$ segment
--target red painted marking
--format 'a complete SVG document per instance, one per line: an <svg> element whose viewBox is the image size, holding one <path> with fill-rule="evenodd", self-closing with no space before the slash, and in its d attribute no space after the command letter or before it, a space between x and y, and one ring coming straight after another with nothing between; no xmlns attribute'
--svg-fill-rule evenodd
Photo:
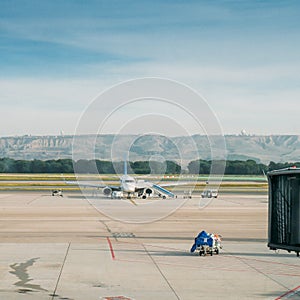
<svg viewBox="0 0 300 300"><path fill-rule="evenodd" d="M259 259L250 258L246 258L238 256L234 256L230 254L222 254L222 259L236 259L244 261L254 261L262 263L277 265L282 265L290 267L300 268L300 266L298 265L282 263L270 261ZM235 268L236 267L231 268L226 266L221 265L218 267L211 267L213 266L204 267L208 270L218 270L236 272L251 272L250 270ZM266 270L266 274L278 275L296 277L300 277L300 274L288 273L279 272L275 270L267 271ZM187 252L179 248L160 246L162 245L143 244L146 246L150 247L163 249L179 251L183 253ZM122 261L126 262L143 263L153 263L141 260L131 260L119 258L115 258L113 252L112 256L114 260ZM195 269L198 269L198 266L194 266L178 264L170 263L159 262L163 265L175 265L179 267L183 267ZM122 241L118 241L118 243L128 244L133 245L141 245L141 243L137 242ZM286 295L288 295L296 291L300 286L275 299L275 300L279 300ZM112 244L111 243L107 236L108 243ZM113 250L111 246L112 251Z"/></svg>
<svg viewBox="0 0 300 300"><path fill-rule="evenodd" d="M108 300L131 300L131 298L129 298L122 296L115 296L111 297L106 297L103 299Z"/></svg>
<svg viewBox="0 0 300 300"><path fill-rule="evenodd" d="M107 237L108 244L110 249L111 255L113 260L115 260L115 256L113 248L111 241L109 237Z"/></svg>
<svg viewBox="0 0 300 300"><path fill-rule="evenodd" d="M285 296L295 293L300 287L300 286L297 286L297 287L291 290L280 296L275 299L275 300L279 300L284 298L282 297L287 297Z"/></svg>
<svg viewBox="0 0 300 300"><path fill-rule="evenodd" d="M240 259L249 261L247 260L250 260L260 262L271 264L278 265L282 265L290 267L300 268L300 266L299 265L283 263L271 261L264 260L260 259L250 258L246 258L239 256L234 256L230 254L223 254L223 257L234 257Z"/></svg>

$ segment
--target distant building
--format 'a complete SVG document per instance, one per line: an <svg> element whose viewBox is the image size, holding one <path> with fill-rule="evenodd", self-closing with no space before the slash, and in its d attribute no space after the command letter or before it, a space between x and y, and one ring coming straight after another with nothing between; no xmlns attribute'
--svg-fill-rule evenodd
<svg viewBox="0 0 300 300"><path fill-rule="evenodd" d="M243 136L247 136L248 135L245 129L242 129L240 135Z"/></svg>

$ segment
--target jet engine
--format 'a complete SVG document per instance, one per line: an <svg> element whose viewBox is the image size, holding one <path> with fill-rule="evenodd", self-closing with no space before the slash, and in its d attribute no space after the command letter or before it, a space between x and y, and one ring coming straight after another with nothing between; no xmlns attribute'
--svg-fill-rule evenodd
<svg viewBox="0 0 300 300"><path fill-rule="evenodd" d="M148 187L145 191L145 193L149 196L151 196L149 195L153 193L153 190L149 188Z"/></svg>
<svg viewBox="0 0 300 300"><path fill-rule="evenodd" d="M150 188L146 188L144 191L144 193L142 197L144 199L146 199L147 197L151 197L150 196L153 192L154 191Z"/></svg>
<svg viewBox="0 0 300 300"><path fill-rule="evenodd" d="M104 187L106 188L102 188L104 189L102 190L104 195L106 196L110 196L112 192L112 189L109 187Z"/></svg>

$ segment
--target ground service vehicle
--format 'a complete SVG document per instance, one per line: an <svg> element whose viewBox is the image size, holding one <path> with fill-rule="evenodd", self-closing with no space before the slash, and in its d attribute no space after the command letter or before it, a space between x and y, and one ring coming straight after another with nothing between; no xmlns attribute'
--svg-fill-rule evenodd
<svg viewBox="0 0 300 300"><path fill-rule="evenodd" d="M58 196L63 197L63 194L61 189L57 189L59 190L52 190L52 196Z"/></svg>
<svg viewBox="0 0 300 300"><path fill-rule="evenodd" d="M217 198L218 196L218 190L212 189L214 190L205 190L201 193L201 197L204 198Z"/></svg>
<svg viewBox="0 0 300 300"><path fill-rule="evenodd" d="M191 252L193 253L194 251L199 250L199 255L201 256L205 256L208 254L213 255L213 253L218 254L219 254L221 248L221 238L219 235L215 234L210 234L205 231L201 231L195 239L195 241L190 251Z"/></svg>

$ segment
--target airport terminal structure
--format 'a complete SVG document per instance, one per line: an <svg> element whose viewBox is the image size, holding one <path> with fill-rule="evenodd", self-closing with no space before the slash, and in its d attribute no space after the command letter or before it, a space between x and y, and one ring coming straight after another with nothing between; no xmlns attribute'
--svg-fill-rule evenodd
<svg viewBox="0 0 300 300"><path fill-rule="evenodd" d="M295 251L299 257L300 247L300 169L296 168L289 168L273 171L268 173L269 185L269 241L268 246L273 250L280 249L284 249L288 251Z"/></svg>

